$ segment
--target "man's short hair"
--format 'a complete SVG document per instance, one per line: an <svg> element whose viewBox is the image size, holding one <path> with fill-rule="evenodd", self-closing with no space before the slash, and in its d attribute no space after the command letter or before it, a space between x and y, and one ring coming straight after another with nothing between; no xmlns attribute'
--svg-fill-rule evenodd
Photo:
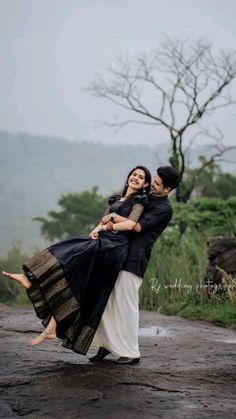
<svg viewBox="0 0 236 419"><path fill-rule="evenodd" d="M178 186L178 185L180 181L180 176L178 172L174 167L170 166L162 166L157 169L157 173L160 177L162 180L164 187L170 187L172 191L174 189Z"/></svg>

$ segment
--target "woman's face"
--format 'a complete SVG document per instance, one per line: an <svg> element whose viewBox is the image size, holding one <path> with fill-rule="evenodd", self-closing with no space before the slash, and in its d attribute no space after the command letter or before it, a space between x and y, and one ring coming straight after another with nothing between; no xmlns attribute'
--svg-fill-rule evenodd
<svg viewBox="0 0 236 419"><path fill-rule="evenodd" d="M139 190L146 187L147 185L146 181L145 180L145 172L141 169L137 168L139 169L135 169L131 174L128 179L128 186L135 190Z"/></svg>

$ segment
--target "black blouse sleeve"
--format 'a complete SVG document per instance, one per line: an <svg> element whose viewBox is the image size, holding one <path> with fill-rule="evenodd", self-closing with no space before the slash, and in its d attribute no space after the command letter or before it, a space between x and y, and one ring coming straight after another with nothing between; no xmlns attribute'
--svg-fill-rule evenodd
<svg viewBox="0 0 236 419"><path fill-rule="evenodd" d="M111 195L113 196L109 197L108 202L109 206L110 206L115 203L115 202L121 198L121 195Z"/></svg>
<svg viewBox="0 0 236 419"><path fill-rule="evenodd" d="M121 198L121 196L119 195L112 195L112 196L108 198L108 204L109 204L106 209L105 212L104 212L102 217L103 217L109 214L110 213L110 209L111 205L113 205L117 200Z"/></svg>

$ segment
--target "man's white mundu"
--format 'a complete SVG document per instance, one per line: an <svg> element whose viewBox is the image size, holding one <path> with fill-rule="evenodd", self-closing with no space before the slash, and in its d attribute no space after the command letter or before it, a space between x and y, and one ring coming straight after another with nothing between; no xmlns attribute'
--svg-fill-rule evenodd
<svg viewBox="0 0 236 419"><path fill-rule="evenodd" d="M138 292L142 282L142 278L130 272L124 271L120 271L115 285L111 293L107 304L99 325L93 340L91 346L96 348L103 347L110 351L113 355L121 357L139 358L140 354L138 341L139 321L139 297Z"/></svg>

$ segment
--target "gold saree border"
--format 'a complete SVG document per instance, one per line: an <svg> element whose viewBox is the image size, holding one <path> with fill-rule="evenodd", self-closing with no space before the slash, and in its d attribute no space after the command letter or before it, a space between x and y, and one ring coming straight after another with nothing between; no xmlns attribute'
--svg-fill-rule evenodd
<svg viewBox="0 0 236 419"><path fill-rule="evenodd" d="M58 260L48 250L44 250L34 256L24 265L28 271L33 274L32 285L27 289L27 293L34 307L37 316L41 319L44 326L48 324L51 314L55 317L57 324L57 329L58 333L63 340L62 346L84 355L87 353L93 339L96 330L86 325L80 310L80 304L74 296L68 282L65 277L65 274ZM66 323L70 325L65 326Z"/></svg>

